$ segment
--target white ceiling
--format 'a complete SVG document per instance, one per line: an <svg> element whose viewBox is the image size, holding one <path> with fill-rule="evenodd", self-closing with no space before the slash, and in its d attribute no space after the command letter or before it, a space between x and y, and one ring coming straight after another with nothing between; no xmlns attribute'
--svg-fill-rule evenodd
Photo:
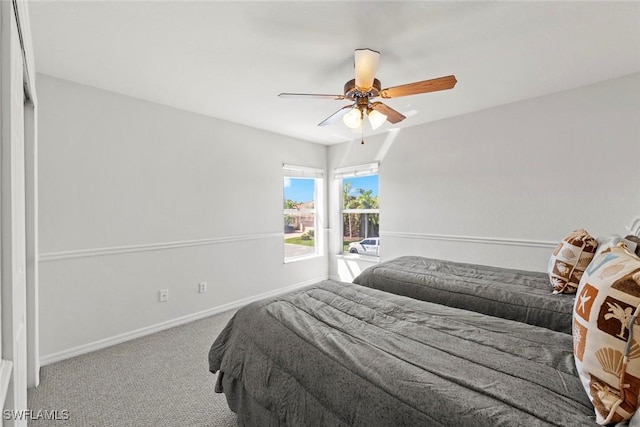
<svg viewBox="0 0 640 427"><path fill-rule="evenodd" d="M374 133L385 132L394 127L407 127L596 82L640 71L640 2L541 2L427 1L421 2L233 1L68 1L30 1L31 26L38 72L130 96L314 142L331 144L360 138L341 123L319 128L318 123L345 105L347 101L277 98L279 92L295 92L341 94L344 83L353 77L353 49L367 47L382 52L376 76L385 87L454 74L459 84L452 90L385 100L388 105L408 116L399 126L386 123ZM366 128L365 136L374 132Z"/></svg>

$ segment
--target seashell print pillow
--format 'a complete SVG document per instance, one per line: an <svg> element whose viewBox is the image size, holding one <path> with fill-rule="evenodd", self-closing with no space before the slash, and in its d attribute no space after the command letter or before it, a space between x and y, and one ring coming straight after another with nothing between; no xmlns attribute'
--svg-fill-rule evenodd
<svg viewBox="0 0 640 427"><path fill-rule="evenodd" d="M585 229L579 229L574 231L562 239L562 240L553 252L550 258L548 269L551 285L552 283L554 293L575 293L583 273L585 269L591 261L598 245L596 239L591 236Z"/></svg>
<svg viewBox="0 0 640 427"><path fill-rule="evenodd" d="M618 245L619 243L623 242L629 251L629 252L634 253L637 249L637 243L630 239L626 237L624 238L619 235L615 234L610 235L597 237L596 240L598 245L595 254L596 257L599 253L612 246Z"/></svg>
<svg viewBox="0 0 640 427"><path fill-rule="evenodd" d="M632 235L629 235L625 237L625 239L630 241L636 243L636 247L635 251L636 255L640 257L640 237Z"/></svg>
<svg viewBox="0 0 640 427"><path fill-rule="evenodd" d="M575 363L583 386L595 408L596 420L599 424L616 423L629 420L637 409L640 392L640 328L637 317L640 305L640 260L622 242L606 249L597 255L586 269L579 284L573 312L573 346Z"/></svg>

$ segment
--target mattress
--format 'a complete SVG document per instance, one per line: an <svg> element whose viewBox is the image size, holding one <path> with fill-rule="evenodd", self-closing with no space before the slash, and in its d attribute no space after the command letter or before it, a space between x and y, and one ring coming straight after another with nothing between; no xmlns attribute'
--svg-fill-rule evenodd
<svg viewBox="0 0 640 427"><path fill-rule="evenodd" d="M531 324L570 334L572 326L572 310L575 296L566 294L553 294L547 273L509 269L411 256L405 256L378 264L367 269L354 279L357 284L419 299Z"/></svg>
<svg viewBox="0 0 640 427"><path fill-rule="evenodd" d="M209 353L210 372L220 371L215 391L225 392L230 408L238 414L239 425L348 426L582 426L595 425L593 409L577 376L573 359L571 336L557 331L401 296L357 285L329 280L289 294L256 302L239 310L213 344Z"/></svg>

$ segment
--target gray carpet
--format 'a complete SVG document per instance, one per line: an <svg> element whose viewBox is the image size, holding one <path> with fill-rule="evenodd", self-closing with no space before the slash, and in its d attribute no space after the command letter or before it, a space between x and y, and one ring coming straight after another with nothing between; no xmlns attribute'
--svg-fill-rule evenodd
<svg viewBox="0 0 640 427"><path fill-rule="evenodd" d="M54 421L37 420L29 422L29 426L117 427L126 426L138 427L155 426L179 427L184 426L208 426L223 427L236 425L236 415L228 409L224 395L213 392L216 377L208 371L208 350L214 339L235 312L230 311L104 349L46 366L41 369L41 382L38 388L30 390L28 396L29 408L35 414L40 410L68 411L69 419Z"/></svg>

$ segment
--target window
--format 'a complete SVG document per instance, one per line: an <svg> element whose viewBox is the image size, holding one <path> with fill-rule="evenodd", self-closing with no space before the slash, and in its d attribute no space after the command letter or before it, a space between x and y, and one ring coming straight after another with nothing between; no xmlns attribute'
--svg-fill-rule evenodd
<svg viewBox="0 0 640 427"><path fill-rule="evenodd" d="M341 207L343 252L363 255L380 256L379 220L378 163L338 169L334 173L334 177L340 180L340 187L342 191L342 202Z"/></svg>
<svg viewBox="0 0 640 427"><path fill-rule="evenodd" d="M319 205L321 203L323 170L289 165L284 165L283 203L284 213L284 257L285 261L311 256L321 253L320 244L321 234L320 219L317 212L321 212Z"/></svg>

